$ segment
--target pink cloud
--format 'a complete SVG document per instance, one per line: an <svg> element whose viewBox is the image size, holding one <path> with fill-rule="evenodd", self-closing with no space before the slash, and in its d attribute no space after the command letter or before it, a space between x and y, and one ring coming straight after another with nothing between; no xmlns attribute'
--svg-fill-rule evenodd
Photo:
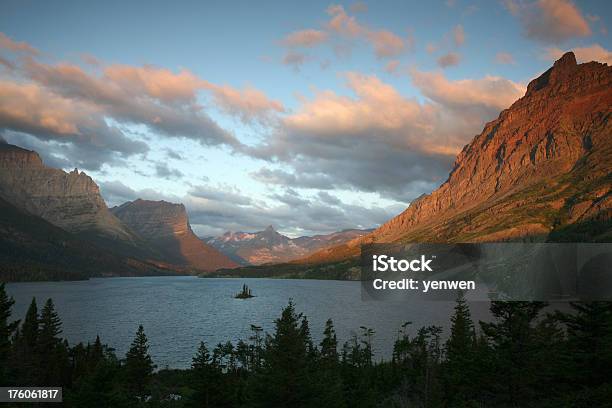
<svg viewBox="0 0 612 408"><path fill-rule="evenodd" d="M301 66L307 61L308 57L304 54L300 52L289 50L285 54L282 60L283 64L293 67L296 72L300 70Z"/></svg>
<svg viewBox="0 0 612 408"><path fill-rule="evenodd" d="M17 42L13 40L2 32L0 32L0 48L7 49L14 52L18 52L33 55L38 55L39 51L35 48L28 44L24 42Z"/></svg>
<svg viewBox="0 0 612 408"><path fill-rule="evenodd" d="M508 107L516 100L524 94L526 89L523 85L503 78L490 76L479 79L468 79L453 81L448 80L443 74L413 70L411 75L414 85L428 98L449 108L456 109L485 109L491 112L497 112Z"/></svg>
<svg viewBox="0 0 612 408"><path fill-rule="evenodd" d="M328 29L342 35L352 37L356 37L363 34L364 28L359 24L354 16L349 16L342 5L332 5L328 7L327 12L331 17L330 21L327 24Z"/></svg>
<svg viewBox="0 0 612 408"><path fill-rule="evenodd" d="M367 37L374 48L376 56L380 58L394 57L400 55L404 50L404 40L398 36L389 31L383 30L378 31L372 31L368 32Z"/></svg>
<svg viewBox="0 0 612 408"><path fill-rule="evenodd" d="M385 66L385 70L386 72L391 74L396 72L400 65L400 61L396 60L390 60Z"/></svg>
<svg viewBox="0 0 612 408"><path fill-rule="evenodd" d="M282 41L284 45L292 47L313 47L322 43L326 41L329 35L324 31L312 29L307 29L293 32L286 36L284 40Z"/></svg>
<svg viewBox="0 0 612 408"><path fill-rule="evenodd" d="M465 40L465 33L463 28L462 25L457 25L453 30L453 39L456 46L461 46L464 44Z"/></svg>
<svg viewBox="0 0 612 408"><path fill-rule="evenodd" d="M451 52L446 54L439 57L437 61L437 63L440 67L444 68L452 66L455 66L459 64L461 60L461 58L460 54L453 52Z"/></svg>
<svg viewBox="0 0 612 408"><path fill-rule="evenodd" d="M545 43L562 43L572 38L576 38L589 36L593 33L586 19L575 5L569 0L539 0L534 3L526 4L517 2L510 0L506 0L505 5L512 14L520 17L526 36L535 40Z"/></svg>

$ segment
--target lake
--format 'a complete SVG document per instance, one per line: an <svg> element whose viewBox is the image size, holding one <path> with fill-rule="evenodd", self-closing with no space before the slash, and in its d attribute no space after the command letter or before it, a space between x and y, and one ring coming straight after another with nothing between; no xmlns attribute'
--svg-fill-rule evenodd
<svg viewBox="0 0 612 408"><path fill-rule="evenodd" d="M350 281L258 279L205 279L184 277L100 278L82 281L7 283L7 291L16 301L13 311L13 319L23 319L32 297L36 297L40 309L48 297L53 299L63 323L63 335L72 344L80 342L92 342L98 333L102 341L115 349L119 358L123 358L140 323L144 326L150 345L150 353L158 367L184 368L188 367L200 341L205 341L211 348L219 342L246 340L251 334L250 325L255 324L272 333L274 321L291 298L299 311L308 317L313 337L317 344L321 339L325 321L329 318L333 319L340 345L364 326L375 329L374 348L377 358L389 358L400 326L407 321L412 321L412 333L422 326L434 324L443 326L447 335L454 302L416 300L399 302L387 301L362 301L360 282ZM470 305L474 319L488 319L488 302L477 302ZM256 297L243 300L232 298L240 290L244 282L248 285Z"/></svg>

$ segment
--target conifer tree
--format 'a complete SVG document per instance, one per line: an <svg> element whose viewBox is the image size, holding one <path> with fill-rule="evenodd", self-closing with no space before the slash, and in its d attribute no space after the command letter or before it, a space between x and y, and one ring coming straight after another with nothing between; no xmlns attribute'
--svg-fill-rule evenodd
<svg viewBox="0 0 612 408"><path fill-rule="evenodd" d="M39 323L39 330L37 342L41 350L46 351L51 350L59 344L62 340L58 337L61 333L61 320L56 311L52 299L49 298L41 311Z"/></svg>
<svg viewBox="0 0 612 408"><path fill-rule="evenodd" d="M214 393L218 389L220 385L218 381L218 374L220 374L212 364L212 357L205 343L201 342L196 354L192 360L192 368L195 380L196 392L193 398L194 401L198 406L207 408L215 405Z"/></svg>
<svg viewBox="0 0 612 408"><path fill-rule="evenodd" d="M325 324L324 335L323 339L320 344L321 347L319 364L316 368L317 389L315 395L315 406L328 407L342 407L346 406L343 390L343 383L339 363L337 346L338 346L336 333L331 319L328 319Z"/></svg>
<svg viewBox="0 0 612 408"><path fill-rule="evenodd" d="M26 316L21 329L21 335L23 343L27 348L27 352L34 353L36 348L39 332L39 322L37 304L34 297L26 313Z"/></svg>
<svg viewBox="0 0 612 408"><path fill-rule="evenodd" d="M325 364L334 365L338 363L338 352L337 348L338 344L336 333L331 318L326 321L324 332L324 337L320 344L321 348L321 358Z"/></svg>
<svg viewBox="0 0 612 408"><path fill-rule="evenodd" d="M524 301L508 302L496 301L491 303L490 309L494 318L494 322L479 322L484 333L492 347L493 364L491 383L494 387L491 391L501 404L506 403L519 405L524 401L528 401L535 388L538 374L536 357L537 353L536 331L533 323L547 303L543 302L528 302Z"/></svg>
<svg viewBox="0 0 612 408"><path fill-rule="evenodd" d="M62 332L61 327L61 321L55 309L52 299L48 299L43 308L40 314L39 323L39 330L37 340L37 344L41 375L40 380L45 384L53 384L54 382L61 381L66 374L66 368L68 364L68 348L59 336Z"/></svg>
<svg viewBox="0 0 612 408"><path fill-rule="evenodd" d="M311 338L305 338L305 329L301 322L302 315L296 313L294 304L290 301L287 307L283 309L281 317L275 321L275 333L267 338L266 343L264 363L257 388L257 400L259 406L272 407L292 407L308 405L308 399L311 395L310 390L307 356L307 345Z"/></svg>
<svg viewBox="0 0 612 408"><path fill-rule="evenodd" d="M451 318L451 330L449 338L446 343L446 360L443 373L446 381L448 399L455 405L462 401L468 400L473 396L470 392L474 387L473 381L476 339L474 326L468 305L462 291L457 298L453 316Z"/></svg>
<svg viewBox="0 0 612 408"><path fill-rule="evenodd" d="M19 324L19 321L10 322L11 313L11 309L15 302L12 297L10 299L5 290L5 284L0 282L0 386L8 385L8 376L9 356L11 345L11 339Z"/></svg>
<svg viewBox="0 0 612 408"><path fill-rule="evenodd" d="M594 301L592 302L571 303L572 313L557 313L557 318L566 325L569 345L569 358L574 364L573 370L579 382L589 386L596 386L612 378L612 302Z"/></svg>
<svg viewBox="0 0 612 408"><path fill-rule="evenodd" d="M143 326L140 324L130 348L126 354L125 368L127 385L129 390L137 397L142 398L146 395L148 386L155 368L151 357L148 352L148 340L145 334Z"/></svg>
<svg viewBox="0 0 612 408"><path fill-rule="evenodd" d="M38 345L39 327L39 320L37 304L34 297L28 309L24 320L15 337L14 342L11 360L11 364L16 374L18 383L25 386L30 385L34 386L39 383L41 371L40 369L41 363Z"/></svg>

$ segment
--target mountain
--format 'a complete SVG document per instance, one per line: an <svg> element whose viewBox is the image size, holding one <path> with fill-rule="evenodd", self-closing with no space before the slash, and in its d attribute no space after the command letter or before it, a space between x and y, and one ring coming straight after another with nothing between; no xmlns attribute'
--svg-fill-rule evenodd
<svg viewBox="0 0 612 408"><path fill-rule="evenodd" d="M612 124L610 120L612 101L612 67L596 62L577 64L574 54L569 51L548 70L529 84L525 95L491 122L459 153L447 180L436 190L413 201L406 210L365 237L356 239L342 245L322 250L300 261L307 264L333 262L358 256L361 243L382 242L484 242L516 240L587 241L610 241L612 237Z"/></svg>
<svg viewBox="0 0 612 408"><path fill-rule="evenodd" d="M39 155L35 152L5 143L0 143L0 196L12 204L46 220L55 225L73 233L90 232L111 238L127 241L133 241L137 238L111 214L100 194L99 188L93 180L83 172L76 170L68 173L62 170L45 166Z"/></svg>
<svg viewBox="0 0 612 408"><path fill-rule="evenodd" d="M188 268L210 271L220 268L232 268L238 265L222 253L201 241L192 231L184 205L171 203L164 201L151 201L138 199L112 208L112 213L133 231L142 238L168 262Z"/></svg>
<svg viewBox="0 0 612 408"><path fill-rule="evenodd" d="M20 209L0 198L0 281L49 280L73 280L84 279L95 276L124 276L174 274L172 271L153 264L123 257L104 250L45 220Z"/></svg>
<svg viewBox="0 0 612 408"><path fill-rule="evenodd" d="M305 236L293 239L279 233L270 225L263 231L251 233L243 232L227 232L219 237L212 237L203 239L206 243L216 248L241 265L257 265L286 262L306 256L322 248L332 245L337 245L357 237L365 235L368 231L352 229L325 235Z"/></svg>

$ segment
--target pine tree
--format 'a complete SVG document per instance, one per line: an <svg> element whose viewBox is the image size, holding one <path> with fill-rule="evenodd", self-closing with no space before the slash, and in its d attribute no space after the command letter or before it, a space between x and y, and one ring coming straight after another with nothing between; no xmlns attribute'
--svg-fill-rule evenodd
<svg viewBox="0 0 612 408"><path fill-rule="evenodd" d="M328 407L342 407L346 406L343 390L343 383L340 369L337 346L338 346L336 333L331 319L328 319L325 325L324 333L324 337L321 343L320 360L317 368L315 368L316 372L317 385L315 406Z"/></svg>
<svg viewBox="0 0 612 408"><path fill-rule="evenodd" d="M55 309L52 299L48 299L40 314L39 329L37 342L41 350L51 350L61 342L59 336L62 332L61 327L61 321Z"/></svg>
<svg viewBox="0 0 612 408"><path fill-rule="evenodd" d="M573 363L573 372L580 383L590 386L598 386L612 378L612 302L595 301L591 302L571 303L572 313L557 313L557 318L566 325L569 345L569 358Z"/></svg>
<svg viewBox="0 0 612 408"><path fill-rule="evenodd" d="M62 332L61 327L61 321L55 309L52 299L48 299L40 314L39 325L39 330L37 340L37 345L40 364L41 376L40 378L43 384L51 384L63 380L66 374L68 363L68 352L67 347L59 336Z"/></svg>
<svg viewBox="0 0 612 408"><path fill-rule="evenodd" d="M294 304L290 301L287 307L283 310L280 318L275 321L275 333L267 338L266 343L264 362L257 386L257 402L264 407L291 407L308 405L308 398L313 395L310 391L311 386L309 382L307 345L311 338L305 338L304 326L300 323L303 315L296 313Z"/></svg>
<svg viewBox="0 0 612 408"><path fill-rule="evenodd" d="M338 344L336 333L331 318L326 321L324 332L324 337L320 344L321 348L321 357L324 363L324 364L335 365L338 363L338 352L337 348Z"/></svg>
<svg viewBox="0 0 612 408"><path fill-rule="evenodd" d="M0 386L8 385L8 374L9 357L11 346L11 339L18 327L19 321L10 322L11 313L11 309L15 302L12 297L10 299L5 290L5 284L0 282Z"/></svg>
<svg viewBox="0 0 612 408"><path fill-rule="evenodd" d="M471 392L474 388L473 378L476 370L474 366L476 339L474 326L468 305L462 292L457 298L453 316L451 318L451 331L450 336L446 343L446 360L443 373L445 378L447 394L447 397L451 405L458 405L459 402L468 400L475 396Z"/></svg>
<svg viewBox="0 0 612 408"><path fill-rule="evenodd" d="M148 341L142 325L140 325L137 331L134 339L129 350L126 355L125 370L128 389L138 398L143 398L146 394L155 366L152 361L152 359L148 352Z"/></svg>
<svg viewBox="0 0 612 408"><path fill-rule="evenodd" d="M201 342L197 351L197 355L192 358L192 367L195 383L196 391L193 400L198 407L208 407L215 406L214 391L219 387L219 373L213 365L211 355L205 343Z"/></svg>
<svg viewBox="0 0 612 408"><path fill-rule="evenodd" d="M27 311L26 316L21 329L22 338L24 345L26 345L28 349L27 352L34 353L37 343L39 332L39 322L37 304L34 297Z"/></svg>
<svg viewBox="0 0 612 408"><path fill-rule="evenodd" d="M101 342L99 335L97 335L94 344L91 349L89 359L89 364L91 369L95 368L100 361L104 359L104 349Z"/></svg>
<svg viewBox="0 0 612 408"><path fill-rule="evenodd" d="M38 345L39 327L39 322L37 304L34 297L26 313L25 318L14 339L11 360L11 365L16 374L16 379L20 385L27 386L35 386L39 383L41 371L41 363Z"/></svg>
<svg viewBox="0 0 612 408"><path fill-rule="evenodd" d="M539 344L536 340L535 320L547 304L543 302L508 302L496 301L491 303L490 309L494 318L494 322L480 322L481 327L488 341L491 345L494 357L491 376L492 392L501 403L507 403L519 405L524 401L528 401L535 390L538 375L537 358Z"/></svg>

